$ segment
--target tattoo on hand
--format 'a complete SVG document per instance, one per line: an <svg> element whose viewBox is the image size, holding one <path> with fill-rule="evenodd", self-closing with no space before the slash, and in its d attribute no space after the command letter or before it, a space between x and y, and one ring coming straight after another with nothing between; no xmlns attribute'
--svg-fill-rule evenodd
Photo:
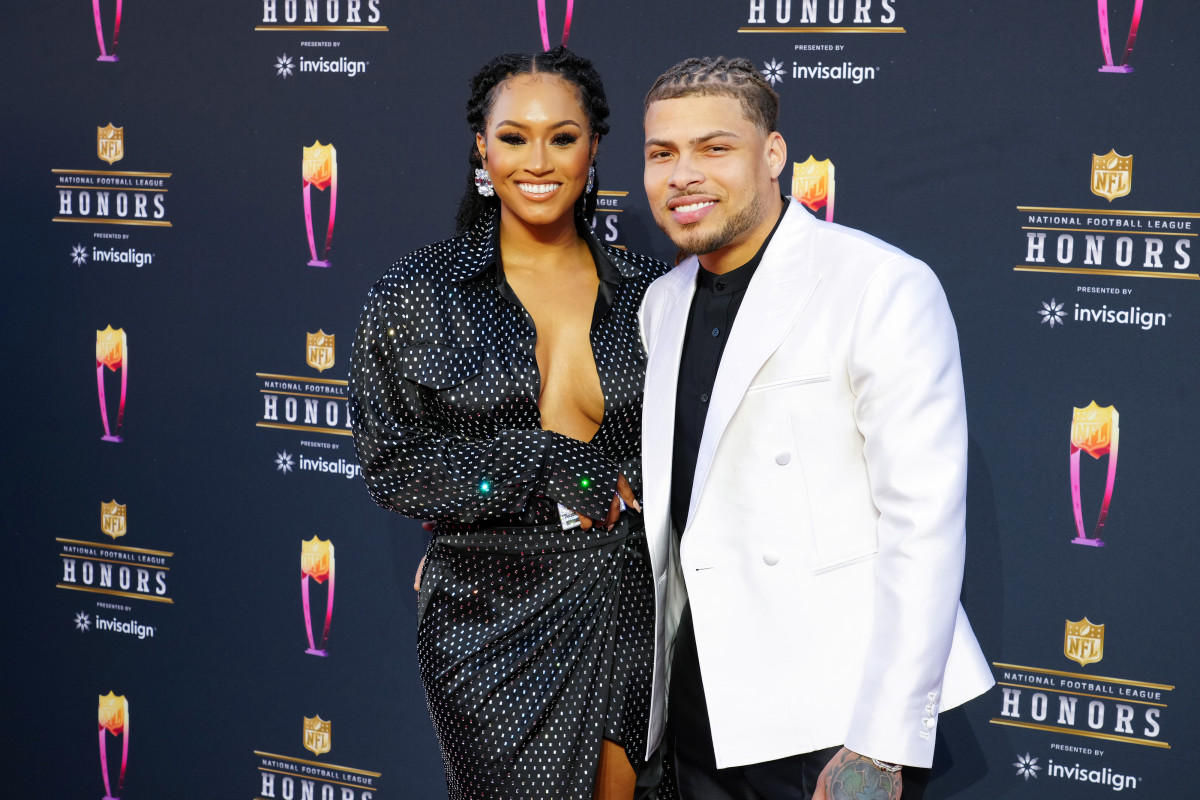
<svg viewBox="0 0 1200 800"><path fill-rule="evenodd" d="M902 780L899 772L891 773L880 770L868 759L856 756L848 751L844 751L835 756L826 773L827 778L826 790L828 800L901 800Z"/></svg>

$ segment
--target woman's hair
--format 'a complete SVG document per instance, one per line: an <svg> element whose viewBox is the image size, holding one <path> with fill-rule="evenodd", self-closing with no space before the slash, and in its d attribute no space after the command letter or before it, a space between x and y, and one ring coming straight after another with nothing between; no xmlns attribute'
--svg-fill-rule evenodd
<svg viewBox="0 0 1200 800"><path fill-rule="evenodd" d="M607 134L609 127L606 121L609 111L602 81L590 61L568 50L561 45L551 50L536 54L508 53L496 57L477 72L471 81L471 94L466 107L468 124L474 133L484 134L494 101L496 88L509 76L540 73L558 75L576 88L581 105L587 116L590 134L600 136ZM499 198L478 195L473 171L483 165L474 141L471 141L467 185L456 216L456 231L462 233L469 229L489 210L499 207ZM575 208L587 219L594 214L598 178L590 191L580 197Z"/></svg>

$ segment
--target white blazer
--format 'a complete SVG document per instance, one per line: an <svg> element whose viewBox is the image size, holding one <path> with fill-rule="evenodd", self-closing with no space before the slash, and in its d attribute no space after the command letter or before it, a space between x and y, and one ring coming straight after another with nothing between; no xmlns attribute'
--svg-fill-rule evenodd
<svg viewBox="0 0 1200 800"><path fill-rule="evenodd" d="M929 767L938 713L984 692L994 681L959 602L963 570L967 433L957 335L941 286L926 265L861 232L818 221L792 201L746 293L716 376L696 465L688 521L677 552L669 512L677 376L698 261L692 256L649 287L642 309L643 338L649 352L643 414L644 498L648 543L656 580L656 641L648 754L663 733L671 646L684 599L690 598L718 768L756 763L837 745L886 761Z"/></svg>

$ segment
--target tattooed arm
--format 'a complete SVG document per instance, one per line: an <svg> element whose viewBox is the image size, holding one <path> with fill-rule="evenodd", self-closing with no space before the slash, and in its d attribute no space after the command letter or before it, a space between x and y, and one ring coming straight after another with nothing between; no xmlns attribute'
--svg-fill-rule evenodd
<svg viewBox="0 0 1200 800"><path fill-rule="evenodd" d="M843 747L824 768L818 778L813 800L900 800L902 789L901 771L889 772L877 768L870 759Z"/></svg>

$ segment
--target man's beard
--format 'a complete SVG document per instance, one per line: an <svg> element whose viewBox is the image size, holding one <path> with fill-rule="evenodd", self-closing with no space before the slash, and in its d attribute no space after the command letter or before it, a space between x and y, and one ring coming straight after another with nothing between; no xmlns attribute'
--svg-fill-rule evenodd
<svg viewBox="0 0 1200 800"><path fill-rule="evenodd" d="M704 220L678 227L672 231L664 230L680 250L687 254L705 255L726 247L760 223L764 212L764 205L759 194L754 194L747 205L723 224L718 230L706 234L693 229L703 224Z"/></svg>

